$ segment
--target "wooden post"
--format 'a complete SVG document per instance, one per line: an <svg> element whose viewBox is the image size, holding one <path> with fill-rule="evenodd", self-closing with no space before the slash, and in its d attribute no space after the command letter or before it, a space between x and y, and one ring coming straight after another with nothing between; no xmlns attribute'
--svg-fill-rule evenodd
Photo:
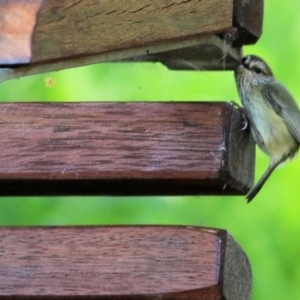
<svg viewBox="0 0 300 300"><path fill-rule="evenodd" d="M162 299L217 300L221 299L234 300L250 300L251 286L251 271L249 262L244 252L226 231L201 228L185 227L135 226L133 227L87 227L43 228L1 228L0 233L0 299L127 299Z"/></svg>

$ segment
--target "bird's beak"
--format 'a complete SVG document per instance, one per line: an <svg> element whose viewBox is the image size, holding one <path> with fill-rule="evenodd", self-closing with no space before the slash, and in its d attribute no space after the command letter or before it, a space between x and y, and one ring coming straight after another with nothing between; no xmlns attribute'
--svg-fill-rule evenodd
<svg viewBox="0 0 300 300"><path fill-rule="evenodd" d="M237 71L238 70L239 70L243 69L243 65L242 60L241 60L237 61L237 62L234 69Z"/></svg>

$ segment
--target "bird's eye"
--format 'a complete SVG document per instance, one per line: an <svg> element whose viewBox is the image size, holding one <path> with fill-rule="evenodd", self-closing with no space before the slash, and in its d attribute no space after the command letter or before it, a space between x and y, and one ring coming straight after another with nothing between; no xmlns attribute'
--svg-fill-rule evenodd
<svg viewBox="0 0 300 300"><path fill-rule="evenodd" d="M241 61L241 64L244 68L249 70L250 69L249 64L249 57L247 56L245 57L243 57Z"/></svg>
<svg viewBox="0 0 300 300"><path fill-rule="evenodd" d="M262 73L262 70L260 68L256 67L253 68L253 69L255 73L260 74Z"/></svg>

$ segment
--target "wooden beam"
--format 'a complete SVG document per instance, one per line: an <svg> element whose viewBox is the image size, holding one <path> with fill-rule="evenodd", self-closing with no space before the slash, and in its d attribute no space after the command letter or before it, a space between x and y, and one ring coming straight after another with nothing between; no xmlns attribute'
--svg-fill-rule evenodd
<svg viewBox="0 0 300 300"><path fill-rule="evenodd" d="M22 64L30 64L26 67L22 67L21 72L14 68L9 76L9 72L2 73L2 80L29 74L44 72L99 62L114 61L139 57L137 60L151 61L156 60L164 62L171 68L177 68L189 69L191 65L196 64L192 69L225 69L232 69L236 60L240 58L240 51L230 47L234 45L240 47L244 44L255 42L261 34L263 0L250 0L241 5L239 0L192 0L188 1L176 0L165 1L157 0L146 0L142 2L134 0L129 0L125 2L106 0L97 1L89 0L75 2L71 0L14 0L12 1L0 1L0 65L7 67ZM190 53L198 53L195 58L190 59ZM217 37L211 38L217 33L222 40L217 41ZM190 49L182 52L177 50L186 48ZM155 53L167 53L162 56Z"/></svg>
<svg viewBox="0 0 300 300"><path fill-rule="evenodd" d="M115 51L119 49L130 49L153 44L192 37L197 35L223 31L232 26L233 4L232 0L204 0L200 1L196 0L184 1L180 0L164 1L143 0L143 2L135 0L128 0L124 2L107 0L97 1L90 0L74 2L69 0L62 3L60 0L43 1L37 17L35 29L33 33L32 48L30 61L34 63L78 56Z"/></svg>
<svg viewBox="0 0 300 300"><path fill-rule="evenodd" d="M249 300L251 291L251 268L247 257L241 248L226 231L191 227L134 226L136 227L92 227L38 228L0 228L0 247L1 251L0 262L0 299L128 299L162 299L217 300L221 299L234 300L238 299Z"/></svg>
<svg viewBox="0 0 300 300"><path fill-rule="evenodd" d="M16 62L15 57L19 57L18 63L38 63L50 61L70 59L71 57L86 56L101 53L106 53L123 49L133 49L174 40L181 40L190 38L200 34L205 34L225 31L232 26L233 6L233 0L204 0L200 2L195 0L188 1L176 0L166 1L154 0L146 0L142 2L134 0L128 0L124 2L107 0L97 1L89 0L76 2L69 0L64 1L56 0L17 0L0 2L1 15L6 19L5 26L0 33L5 37L11 37L6 39L7 43L2 51L0 63ZM14 55L10 55L10 49L15 50ZM17 38L23 37L22 43ZM129 53L128 57L134 56Z"/></svg>
<svg viewBox="0 0 300 300"><path fill-rule="evenodd" d="M239 112L228 103L205 103L171 102L169 103L112 103L48 104L20 103L0 104L0 195L167 195L195 195L220 194L225 195L246 193L253 183L254 172L255 146L249 132L242 131L242 118Z"/></svg>

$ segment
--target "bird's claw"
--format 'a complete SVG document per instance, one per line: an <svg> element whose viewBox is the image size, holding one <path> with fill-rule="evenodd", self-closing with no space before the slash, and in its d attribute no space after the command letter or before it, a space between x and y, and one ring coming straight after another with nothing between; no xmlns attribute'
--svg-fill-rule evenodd
<svg viewBox="0 0 300 300"><path fill-rule="evenodd" d="M230 100L230 104L234 107L238 109L238 110L243 109L238 103L232 100L231 102Z"/></svg>
<svg viewBox="0 0 300 300"><path fill-rule="evenodd" d="M248 128L249 124L249 123L246 116L245 115L244 113L243 115L243 126L241 130L244 131Z"/></svg>
<svg viewBox="0 0 300 300"><path fill-rule="evenodd" d="M242 126L241 130L244 131L249 127L248 117L247 119L247 113L245 109L237 103L233 101L231 101L230 104L240 111L241 111L243 119L243 128Z"/></svg>

